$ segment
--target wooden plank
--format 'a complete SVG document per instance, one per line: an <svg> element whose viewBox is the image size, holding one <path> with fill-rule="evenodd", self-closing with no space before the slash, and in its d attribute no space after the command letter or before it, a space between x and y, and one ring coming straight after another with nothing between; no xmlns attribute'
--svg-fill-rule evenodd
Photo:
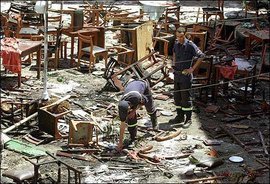
<svg viewBox="0 0 270 184"><path fill-rule="evenodd" d="M245 148L245 144L237 137L231 132L224 127L226 126L220 126L222 130L232 138L233 138L233 140L237 142L241 147Z"/></svg>
<svg viewBox="0 0 270 184"><path fill-rule="evenodd" d="M269 154L267 148L266 143L265 142L261 131L258 131L258 133L260 138L261 144L262 142L263 149L266 155L268 155Z"/></svg>
<svg viewBox="0 0 270 184"><path fill-rule="evenodd" d="M142 58L150 53L149 48L152 48L153 43L152 39L153 35L153 25L152 21L149 21L139 26L138 27L135 31L136 31L136 52L137 50L136 57L137 55L136 59L138 60Z"/></svg>
<svg viewBox="0 0 270 184"><path fill-rule="evenodd" d="M33 114L20 121L13 125L2 131L3 133L7 133L12 130L27 122L33 118L34 118L39 114L37 112Z"/></svg>

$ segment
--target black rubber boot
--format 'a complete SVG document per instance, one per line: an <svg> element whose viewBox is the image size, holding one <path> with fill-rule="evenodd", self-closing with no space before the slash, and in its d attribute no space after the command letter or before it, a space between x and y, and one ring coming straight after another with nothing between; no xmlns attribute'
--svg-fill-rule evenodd
<svg viewBox="0 0 270 184"><path fill-rule="evenodd" d="M131 142L134 142L136 138L137 134L137 127L128 127L128 129L130 136Z"/></svg>
<svg viewBox="0 0 270 184"><path fill-rule="evenodd" d="M157 120L156 111L154 113L150 115L152 126L152 127L154 130L158 130L159 128L158 129L158 124Z"/></svg>
<svg viewBox="0 0 270 184"><path fill-rule="evenodd" d="M182 111L182 109L177 108L176 111L177 109L177 114L175 118L170 120L169 122L173 124L178 124L184 122L184 111Z"/></svg>
<svg viewBox="0 0 270 184"><path fill-rule="evenodd" d="M192 125L191 115L192 117L192 111L187 111L185 112L186 116L186 119L183 126L181 127L186 128L190 127L191 123Z"/></svg>
<svg viewBox="0 0 270 184"><path fill-rule="evenodd" d="M186 121L185 122L189 121L190 119L191 121L192 111L186 111L185 113L186 117Z"/></svg>

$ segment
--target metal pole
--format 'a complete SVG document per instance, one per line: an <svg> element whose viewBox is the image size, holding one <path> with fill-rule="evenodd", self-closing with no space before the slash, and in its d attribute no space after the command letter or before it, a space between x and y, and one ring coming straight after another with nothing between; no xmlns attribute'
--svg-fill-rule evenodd
<svg viewBox="0 0 270 184"><path fill-rule="evenodd" d="M49 95L47 89L47 74L48 58L48 51L47 53L48 47L48 37L47 33L48 29L48 0L46 0L44 15L44 67L43 76L44 74L43 81L44 79L43 84L44 84L43 87L43 91L42 98L43 100L47 100L49 99Z"/></svg>

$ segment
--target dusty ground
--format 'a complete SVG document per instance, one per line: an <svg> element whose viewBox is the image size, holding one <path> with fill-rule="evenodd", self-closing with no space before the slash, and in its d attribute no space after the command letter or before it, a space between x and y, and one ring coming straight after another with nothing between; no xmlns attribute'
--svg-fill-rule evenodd
<svg viewBox="0 0 270 184"><path fill-rule="evenodd" d="M158 118L161 130L181 130L181 134L175 138L167 141L159 142L152 139L156 132L142 128L139 129L138 141L134 150L153 144L153 151L147 155L152 156L156 155L161 160L157 166L142 160L130 160L125 153L116 153L113 148L117 142L119 123L118 119L112 119L106 112L105 108L100 107L100 104L113 104L112 111L117 113L117 103L121 95L116 92L102 90L107 81L102 77L104 66L102 61L96 65L96 71L92 73L86 73L79 71L75 68L69 68L69 60L61 62L62 69L48 72L48 91L51 97L55 94L60 96L71 95L71 110L86 109L97 117L103 128L109 130L99 140L103 151L98 156L112 158L117 161L98 160L90 155L84 155L90 161L83 161L62 157L58 157L72 166L82 171L82 183L122 183L126 182L159 183L181 183L188 179L213 176L225 176L220 183L269 183L269 170L264 168L255 172L247 171L247 167L254 170L265 167L256 160L260 159L269 166L269 158L261 150L262 148L258 134L260 130L264 137L269 152L269 114L261 113L255 115L254 111L261 111L261 105L263 101L263 90L266 94L266 100L269 104L269 84L261 81L257 82L255 98L243 101L242 83L231 83L229 93L225 94L220 90L217 101L208 100L204 105L209 106L213 104L221 108L217 113L208 113L203 105L197 104L193 114L193 124L188 128L172 127L168 122L175 114L172 96L166 101L156 99L155 102L160 114ZM28 97L34 99L41 98L43 91L43 83L35 78L37 72L32 69L35 62L32 62L32 66L24 66L22 74L26 78L21 88L25 90L17 96ZM9 169L28 168L28 163L22 158L22 154L3 149L1 163L1 173ZM23 126L9 133L9 137L21 140L24 135L38 128L37 121L33 119L28 126ZM53 165L40 167L41 183L52 183L51 178L56 179L57 167ZM67 144L67 139L61 139L37 146L52 153L65 148ZM248 145L245 150L221 130L220 126L225 126L227 130L237 135L244 143L258 142L253 145ZM163 93L170 94L174 87L163 82L153 88L154 96ZM189 153L201 161L201 165L197 163L190 157L178 159L162 159L163 157L175 156L182 153ZM140 127L151 127L144 109L138 111L141 116L139 122ZM1 78L1 88L5 89L9 86L16 86L16 78ZM210 154L224 163L207 170L206 162L214 159L208 155ZM207 146L202 142L207 139L217 139L222 141L221 145L215 146ZM240 163L232 163L228 158L234 155L241 156L244 160ZM241 120L226 123L227 118L234 118L239 114L246 116ZM239 8L240 4L233 1L229 7L227 1L226 11L232 10L229 8ZM197 6L186 6L189 14L195 15ZM62 182L67 183L67 171L63 168L62 175ZM108 37L108 45L112 42L111 37L113 33L107 31L106 40ZM12 181L5 177L1 177L1 182L5 183ZM16 95L5 96L1 93L1 97L14 99ZM251 149L257 149L256 153L247 153ZM136 9L138 5L124 5ZM194 97L198 97L198 93L194 90ZM75 117L67 116L65 121ZM49 157L43 157L40 161L49 159ZM7 127L1 124L2 130ZM251 133L239 134L247 131Z"/></svg>

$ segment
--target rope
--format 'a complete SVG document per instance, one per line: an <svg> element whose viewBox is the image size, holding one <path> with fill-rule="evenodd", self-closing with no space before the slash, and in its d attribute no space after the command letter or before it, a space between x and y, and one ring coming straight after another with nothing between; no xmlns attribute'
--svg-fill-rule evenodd
<svg viewBox="0 0 270 184"><path fill-rule="evenodd" d="M232 82L236 82L249 79L256 78L263 75L268 74L270 74L270 72L266 73L264 73L248 77L246 77L238 79L230 80L226 82L222 81L221 82L207 85L195 87L193 88L180 90L170 91L168 92L174 92L189 91L198 89L211 87L216 86L227 84Z"/></svg>

